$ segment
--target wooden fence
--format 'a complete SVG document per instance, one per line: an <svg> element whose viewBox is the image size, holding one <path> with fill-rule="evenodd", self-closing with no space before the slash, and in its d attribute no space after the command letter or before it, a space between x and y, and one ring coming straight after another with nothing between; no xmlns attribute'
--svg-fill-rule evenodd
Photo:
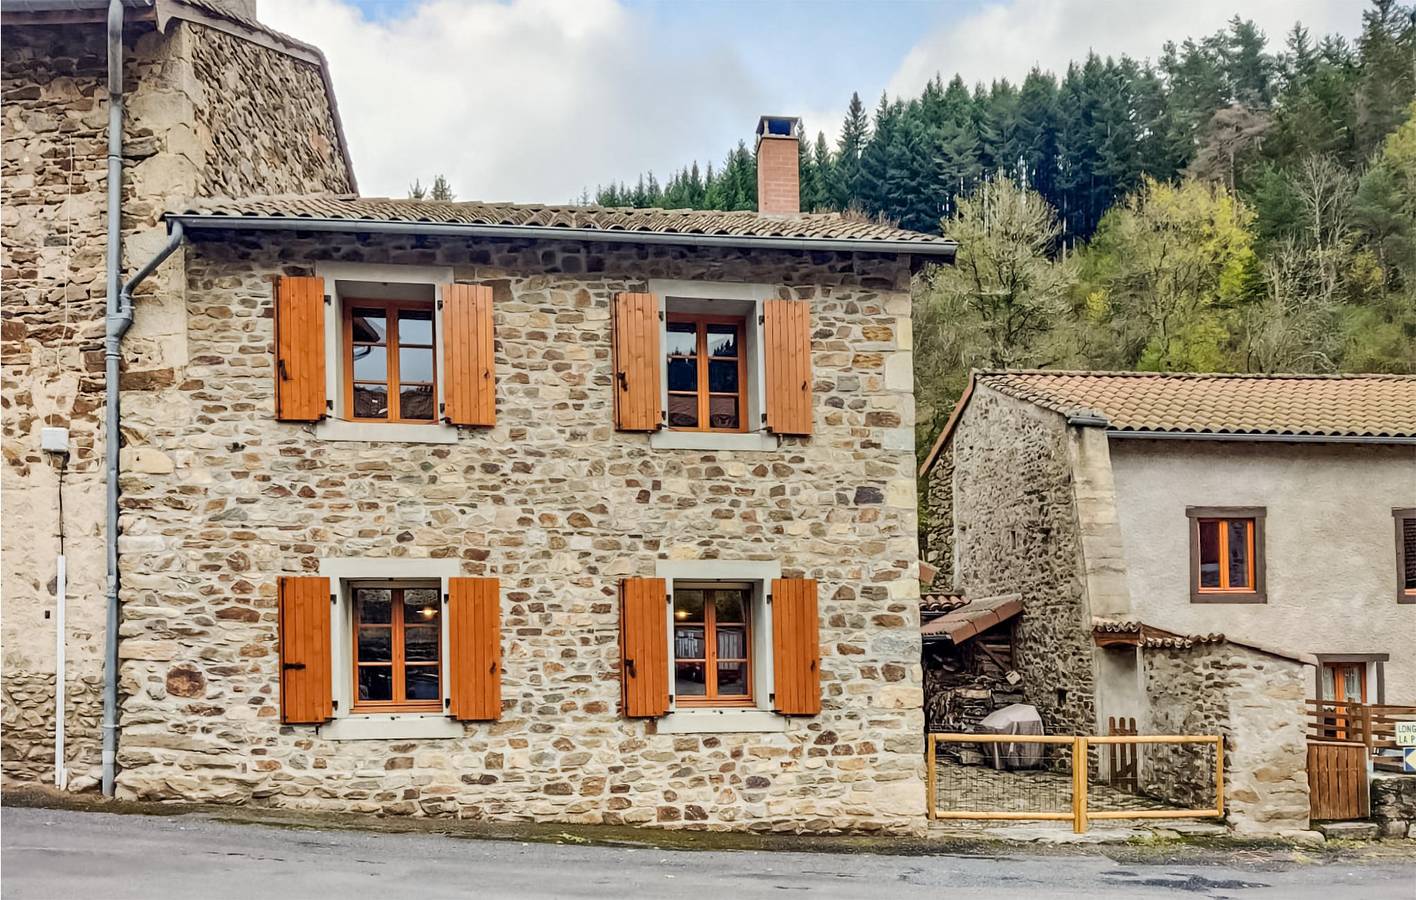
<svg viewBox="0 0 1416 900"><path fill-rule="evenodd" d="M1406 706L1309 699L1307 703L1307 736L1310 741L1355 743L1364 745L1368 756L1375 767L1400 769L1400 762L1396 755L1384 755L1380 751L1397 749L1395 738L1396 722L1416 721L1416 706Z"/></svg>
<svg viewBox="0 0 1416 900"><path fill-rule="evenodd" d="M931 733L927 735L927 811L930 819L984 820L1072 821L1075 833L1085 833L1091 821L1117 819L1209 818L1224 816L1224 756L1223 737L1219 735L1184 736L1115 734L1104 736L1085 736ZM1071 811L994 811L959 809L940 810L938 802L938 781L937 746L941 743L1007 744L1047 744L1069 746L1071 777ZM1093 746L1132 747L1143 744L1212 744L1215 756L1214 805L1204 808L1088 810L1089 749ZM1027 772L1016 772L1016 777L1027 778Z"/></svg>
<svg viewBox="0 0 1416 900"><path fill-rule="evenodd" d="M1310 815L1313 820L1326 821L1364 818L1369 814L1370 796L1367 765L1368 752L1363 744L1337 741L1308 740L1307 757L1310 792Z"/></svg>

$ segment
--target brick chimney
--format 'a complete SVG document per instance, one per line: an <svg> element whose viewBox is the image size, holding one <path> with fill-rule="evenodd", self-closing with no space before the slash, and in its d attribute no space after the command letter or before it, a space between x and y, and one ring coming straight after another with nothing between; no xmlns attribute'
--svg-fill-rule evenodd
<svg viewBox="0 0 1416 900"><path fill-rule="evenodd" d="M795 117L761 116L756 131L757 180L758 212L770 215L795 215L800 212L799 153L800 120Z"/></svg>

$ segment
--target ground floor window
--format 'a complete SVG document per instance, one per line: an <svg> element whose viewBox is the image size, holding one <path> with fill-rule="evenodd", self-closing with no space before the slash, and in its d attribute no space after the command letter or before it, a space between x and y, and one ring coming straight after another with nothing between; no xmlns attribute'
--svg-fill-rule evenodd
<svg viewBox="0 0 1416 900"><path fill-rule="evenodd" d="M673 594L674 607L675 695L679 706L753 706L753 676L751 659L753 590L748 584L675 583Z"/></svg>
<svg viewBox="0 0 1416 900"><path fill-rule="evenodd" d="M442 709L441 660L442 619L439 591L436 587L369 585L355 584L352 588L355 640L353 659L355 692L354 710L360 712L438 711Z"/></svg>

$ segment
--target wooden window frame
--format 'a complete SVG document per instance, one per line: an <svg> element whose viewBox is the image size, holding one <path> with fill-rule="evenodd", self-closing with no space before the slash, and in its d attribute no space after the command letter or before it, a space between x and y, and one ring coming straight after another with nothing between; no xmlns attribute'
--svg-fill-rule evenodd
<svg viewBox="0 0 1416 900"><path fill-rule="evenodd" d="M665 405L664 420L668 430L683 432L734 434L748 432L748 383L746 331L746 318L742 316L711 315L669 312L666 317L666 335L669 324L695 324L697 372L697 390L693 393L697 396L698 427L673 426L669 421L669 403ZM734 396L724 392L710 392L708 379L709 363L714 358L707 355L707 325L733 325L736 329L738 388L736 395L738 406L738 428L714 428L709 423L710 396ZM691 358L680 354L670 354L665 346L661 362L665 369L665 390L670 404L674 396L688 396L689 392L672 390L668 383L668 365L670 360ZM727 361L727 357L715 357L721 361Z"/></svg>
<svg viewBox="0 0 1416 900"><path fill-rule="evenodd" d="M1401 604L1416 604L1416 588L1408 588L1405 583L1405 575L1407 559L1404 535L1404 525L1407 520L1416 520L1416 508L1395 508L1393 511L1396 547L1396 601Z"/></svg>
<svg viewBox="0 0 1416 900"><path fill-rule="evenodd" d="M438 587L421 584L384 584L354 583L350 589L352 613L351 648L351 712L357 714L380 713L439 713L444 711L447 689L442 648L444 635L446 611L442 601L442 592ZM410 701L403 696L406 690L405 630L406 624L403 620L403 596L405 590L432 590L437 595L438 611L437 660L430 662L416 662L413 667L434 668L438 674L439 697L432 700ZM393 699L388 701L369 701L359 699L359 639L361 624L359 590L388 590L390 594L390 629L391 651L388 666L391 670ZM384 627L386 623L369 623L373 626ZM384 663L363 663L382 667Z"/></svg>
<svg viewBox="0 0 1416 900"><path fill-rule="evenodd" d="M673 653L673 668L670 673L673 699L677 708L755 708L753 653L753 605L754 592L751 586L734 583L715 584L694 582L687 582L674 585L674 607L671 611L671 641L679 625L692 626L701 624L704 629L704 658L683 658ZM719 661L717 646L716 604L709 603L705 595L703 622L680 620L676 617L678 590L737 590L743 594L745 660L733 658L727 662L745 662L746 695L721 695L717 693L717 666ZM683 695L677 691L677 665L682 662L703 662L706 692L702 695Z"/></svg>
<svg viewBox="0 0 1416 900"><path fill-rule="evenodd" d="M1190 548L1190 599L1192 603L1266 603L1266 576L1265 535L1266 507L1187 507L1186 514L1189 520ZM1244 588L1200 587L1200 522L1239 520L1252 520L1249 536L1249 586ZM1220 526L1220 558L1226 561L1228 544L1227 528ZM1221 566L1221 585L1227 580L1227 566Z"/></svg>
<svg viewBox="0 0 1416 900"><path fill-rule="evenodd" d="M345 419L352 422L418 425L437 425L441 423L439 404L438 337L438 319L435 300L389 300L365 298L341 298L341 331L342 387ZM383 345L386 349L386 378L384 384L389 393L388 417L357 417L354 399L354 346L352 324L356 307L360 309L383 308L388 323L386 339ZM430 344L411 344L406 346L430 349L432 356L432 382L406 382L410 385L427 385L431 390L433 409L430 419L407 419L402 417L399 364L399 349L403 346L398 331L398 315L403 309L429 313L432 334Z"/></svg>

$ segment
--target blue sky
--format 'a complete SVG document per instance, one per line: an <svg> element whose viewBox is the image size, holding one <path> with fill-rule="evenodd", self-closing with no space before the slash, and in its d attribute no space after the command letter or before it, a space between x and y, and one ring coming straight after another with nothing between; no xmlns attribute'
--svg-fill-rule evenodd
<svg viewBox="0 0 1416 900"><path fill-rule="evenodd" d="M810 132L822 129L833 138L853 89L873 108L882 90L912 96L936 71L970 80L1019 79L1034 65L1060 70L1089 51L1154 58L1165 40L1210 34L1239 10L1278 40L1299 18L1316 33L1355 34L1360 26L1361 0L830 0L260 0L260 19L322 48L328 58L363 194L401 196L411 180L445 173L462 199L564 202L602 181L632 179L644 169L664 175L694 159L718 161L737 140L749 139L759 113L802 116Z"/></svg>

